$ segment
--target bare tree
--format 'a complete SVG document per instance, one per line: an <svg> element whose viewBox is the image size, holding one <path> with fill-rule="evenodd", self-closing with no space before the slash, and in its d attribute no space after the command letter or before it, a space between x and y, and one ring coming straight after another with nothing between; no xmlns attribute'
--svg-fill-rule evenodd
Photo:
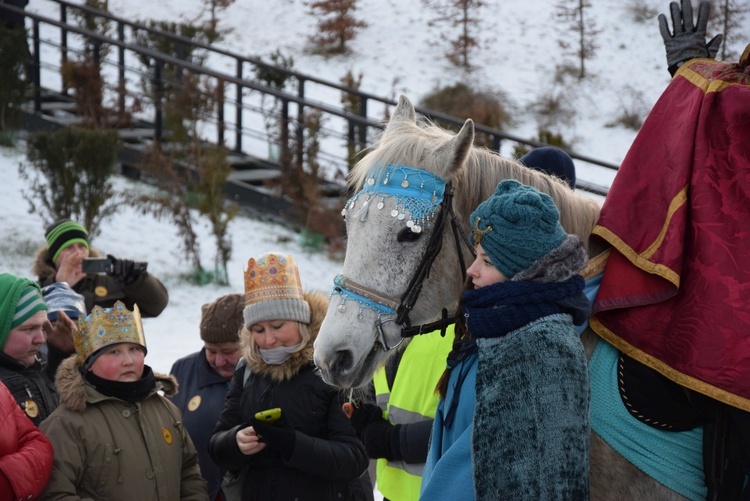
<svg viewBox="0 0 750 501"><path fill-rule="evenodd" d="M367 23L354 17L353 13L357 8L357 0L315 0L304 2L309 8L312 15L318 18L318 33L311 38L312 42L319 48L327 52L336 53L342 53L347 51L346 43L354 39L358 30L367 27Z"/></svg>
<svg viewBox="0 0 750 501"><path fill-rule="evenodd" d="M217 25L218 25L217 12L220 10L226 10L229 6L235 2L235 0L204 0L207 2L210 13L209 30L218 36L218 32Z"/></svg>
<svg viewBox="0 0 750 501"><path fill-rule="evenodd" d="M599 32L594 22L589 15L589 11L591 4L589 0L559 0L556 10L557 17L563 21L568 29L575 34L575 42L571 43L565 39L560 39L558 43L565 50L570 50L577 57L579 64L578 78L582 79L586 77L585 65L586 61L593 57L598 47L596 41L596 37Z"/></svg>
<svg viewBox="0 0 750 501"><path fill-rule="evenodd" d="M746 17L750 10L750 5L745 1L741 4L739 0L710 0L711 6L711 16L709 20L709 31L713 33L722 33L724 36L724 40L717 58L723 61L735 61L739 59L739 53L731 47L735 44L743 44L746 40L747 30L742 28L747 27Z"/></svg>
<svg viewBox="0 0 750 501"><path fill-rule="evenodd" d="M441 33L441 37L449 39L450 49L446 54L449 60L455 65L465 69L471 69L470 58L471 54L481 46L478 37L481 17L479 11L487 5L484 0L422 0L423 5L431 9L436 13L436 17L428 22L429 26L446 25L445 31Z"/></svg>

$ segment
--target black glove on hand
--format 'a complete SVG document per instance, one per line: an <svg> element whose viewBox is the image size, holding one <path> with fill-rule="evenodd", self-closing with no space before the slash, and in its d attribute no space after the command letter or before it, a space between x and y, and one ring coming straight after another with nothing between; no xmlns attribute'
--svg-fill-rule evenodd
<svg viewBox="0 0 750 501"><path fill-rule="evenodd" d="M362 435L365 427L374 422L381 421L383 420L383 412L379 406L370 404L363 403L358 406L354 406L351 417L351 423L360 439L362 440Z"/></svg>
<svg viewBox="0 0 750 501"><path fill-rule="evenodd" d="M694 58L715 58L723 39L723 35L719 34L706 43L706 34L707 24L710 12L710 4L706 1L700 1L698 16L694 27L691 0L681 0L681 7L675 2L670 2L670 11L674 32L670 32L668 22L664 13L658 16L660 32L665 44L669 72L672 76L684 62Z"/></svg>
<svg viewBox="0 0 750 501"><path fill-rule="evenodd" d="M364 446L369 457L374 459L383 458L390 460L402 460L399 432L400 425L393 425L387 420L382 417L382 410L377 405L367 404L362 404L352 412L351 422Z"/></svg>
<svg viewBox="0 0 750 501"><path fill-rule="evenodd" d="M287 425L283 419L274 423L266 423L252 418L251 424L260 438L261 442L266 443L268 448L280 453L286 459L290 459L294 448L296 437L294 429Z"/></svg>
<svg viewBox="0 0 750 501"><path fill-rule="evenodd" d="M143 262L135 262L131 260L122 259L118 259L111 255L106 255L112 264L111 270L108 274L125 285L130 285L147 270L148 264Z"/></svg>

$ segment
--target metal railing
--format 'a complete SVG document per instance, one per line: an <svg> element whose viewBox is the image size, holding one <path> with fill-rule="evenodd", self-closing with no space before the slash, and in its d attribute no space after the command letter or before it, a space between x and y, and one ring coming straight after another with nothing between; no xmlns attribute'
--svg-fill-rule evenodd
<svg viewBox="0 0 750 501"><path fill-rule="evenodd" d="M275 143L287 144L290 132L297 136L297 148L301 148L305 132L306 111L315 110L323 119L320 161L325 162L330 172L347 173L351 154L368 146L384 126L383 118L372 116L370 110L395 106L395 101L340 84L269 64L258 58L246 56L88 7L63 0L48 0L58 6L59 19L21 10L0 2L0 8L24 14L31 23L30 33L34 71L34 111L42 113L42 91L59 78L55 92L68 93L60 75L66 62L83 53L86 42L94 45L93 57L101 66L107 94L121 113L125 111L128 102L138 101L141 111L136 115L153 125L153 138L158 141L170 133L164 126L164 87L181 85L178 76L185 72L205 78L216 91L217 103L214 112L202 118L217 144L225 145L235 152L262 157L263 142L267 153ZM476 131L487 136L497 152L506 141L537 148L541 143L486 126L476 124ZM93 32L68 22L72 9L115 25L114 36ZM248 76L259 69L272 71L295 83L293 92L268 86ZM136 36L139 32L169 40L177 49L176 54L162 53L137 43ZM418 112L443 126L461 126L465 120L418 107ZM572 158L601 168L615 170L619 166L568 150ZM580 189L604 196L608 188L579 178L577 184ZM205 61L200 65L179 56L187 49L202 51ZM346 111L341 105L343 95L360 104L357 112ZM270 120L280 122L278 138L270 138L265 124ZM227 61L235 68L232 74L218 68ZM337 103L324 102L322 95L338 96ZM164 71L167 67L175 69L175 75L169 77ZM143 81L150 82L151 92L144 91ZM268 100L274 103L271 110L263 103ZM55 54L59 54L59 66L54 63ZM53 56L40 56L51 49ZM150 61L150 66L143 65L144 60Z"/></svg>

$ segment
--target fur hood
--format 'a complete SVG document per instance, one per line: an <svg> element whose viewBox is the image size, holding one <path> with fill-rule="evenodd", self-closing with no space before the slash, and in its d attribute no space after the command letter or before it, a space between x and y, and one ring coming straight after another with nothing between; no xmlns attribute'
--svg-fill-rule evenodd
<svg viewBox="0 0 750 501"><path fill-rule="evenodd" d="M49 256L47 245L44 245L37 250L32 267L32 271L33 275L41 279L54 275L57 271ZM94 248L90 248L89 257L94 258L102 257L101 252Z"/></svg>
<svg viewBox="0 0 750 501"><path fill-rule="evenodd" d="M311 312L311 320L309 325L310 333L310 339L301 351L292 354L289 360L279 365L270 365L249 354L249 349L245 344L245 337L250 343L249 332L245 327L242 332L243 354L248 366L254 374L265 376L277 381L288 380L298 373L303 366L312 363L313 359L314 343L328 308L328 297L318 292L304 292L304 299L308 302Z"/></svg>
<svg viewBox="0 0 750 501"><path fill-rule="evenodd" d="M61 404L73 411L81 413L85 411L88 402L86 389L88 385L84 380L80 370L76 355L72 355L62 362L57 371L55 382ZM156 381L156 391L163 391L165 396L171 396L177 394L178 384L174 376L154 373Z"/></svg>

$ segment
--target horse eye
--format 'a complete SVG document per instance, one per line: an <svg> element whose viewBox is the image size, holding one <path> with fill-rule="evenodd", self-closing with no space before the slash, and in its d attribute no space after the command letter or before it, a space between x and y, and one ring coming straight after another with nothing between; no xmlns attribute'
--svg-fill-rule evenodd
<svg viewBox="0 0 750 501"><path fill-rule="evenodd" d="M417 233L413 232L410 228L406 227L398 232L397 238L397 242L401 243L406 242L416 242L422 235L422 233Z"/></svg>

